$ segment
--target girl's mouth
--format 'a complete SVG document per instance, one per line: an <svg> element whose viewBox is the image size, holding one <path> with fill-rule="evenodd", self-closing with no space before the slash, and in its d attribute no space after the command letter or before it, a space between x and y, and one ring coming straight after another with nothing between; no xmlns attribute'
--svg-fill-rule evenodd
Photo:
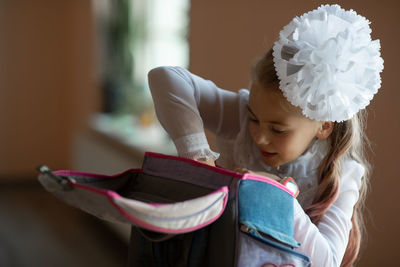
<svg viewBox="0 0 400 267"><path fill-rule="evenodd" d="M269 158L273 157L278 154L276 153L272 153L264 151L261 150L261 153L264 157Z"/></svg>

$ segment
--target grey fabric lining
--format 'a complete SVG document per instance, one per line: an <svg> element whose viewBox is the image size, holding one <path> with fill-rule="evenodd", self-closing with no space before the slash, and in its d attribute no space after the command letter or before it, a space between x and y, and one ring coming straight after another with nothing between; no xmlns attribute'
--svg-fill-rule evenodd
<svg viewBox="0 0 400 267"><path fill-rule="evenodd" d="M102 189L105 189L115 191L119 193L133 180L134 180L139 173L135 172L130 172L126 173L122 174L124 175L113 177L107 177L103 178L95 177L73 176L67 176L63 175L63 177L73 178L77 183L84 184Z"/></svg>
<svg viewBox="0 0 400 267"><path fill-rule="evenodd" d="M222 174L206 168L199 167L195 167L189 162L170 159L151 157L146 157L143 164L143 169L145 173L160 177L163 177L178 181L189 183L206 188L216 190L224 186L230 185L234 177L228 174Z"/></svg>
<svg viewBox="0 0 400 267"><path fill-rule="evenodd" d="M143 173L139 173L135 179L132 179L129 185L125 187L125 190L120 192L122 196L146 202L152 202L169 203L178 202L200 197L210 193L214 190L194 185L186 182L177 181Z"/></svg>
<svg viewBox="0 0 400 267"><path fill-rule="evenodd" d="M72 178L77 182L81 184L86 184L98 188L112 190L124 197L146 202L171 203L178 202L200 197L208 194L212 192L212 189L199 186L186 182L174 180L139 172L129 172L117 177L97 178L78 176L64 176L68 178Z"/></svg>

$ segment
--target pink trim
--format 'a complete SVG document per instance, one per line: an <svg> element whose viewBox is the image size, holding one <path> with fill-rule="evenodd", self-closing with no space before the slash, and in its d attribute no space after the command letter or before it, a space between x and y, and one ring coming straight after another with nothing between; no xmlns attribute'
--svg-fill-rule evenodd
<svg viewBox="0 0 400 267"><path fill-rule="evenodd" d="M141 221L137 218L133 217L123 209L116 203L111 199L110 200L113 205L118 209L118 211L131 221L137 225L153 231L166 233L173 234L177 234L181 233L194 231L210 224L216 220L221 216L225 209L227 203L228 195L228 188L225 186L220 189L209 194L212 194L222 192L226 194L224 198L223 206L220 212L213 218L199 225L192 227L185 228L179 229L170 229L159 227L157 227Z"/></svg>
<svg viewBox="0 0 400 267"><path fill-rule="evenodd" d="M224 211L226 207L228 196L229 191L227 186L222 187L218 190L206 195L205 196L222 192L226 194L224 198L223 206L221 210L218 215L202 224L193 227L178 229L169 229L160 227L156 227L147 223L143 222L136 218L132 216L128 213L114 201L114 199L123 198L122 196L117 193L113 191L96 188L69 181L68 181L72 186L93 192L101 195L108 198L109 202L124 216L129 220L137 225L145 228L151 230L159 232L175 234L193 231L201 228L210 224L216 220L221 216ZM163 203L146 203L154 206L166 205Z"/></svg>
<svg viewBox="0 0 400 267"><path fill-rule="evenodd" d="M143 172L143 170L138 168L136 169L129 169L120 173L114 175L110 175L98 174L94 173L82 172L67 170L60 170L54 171L54 174L60 175L73 176L80 176L92 178L114 178L123 175L127 173L136 172Z"/></svg>
<svg viewBox="0 0 400 267"><path fill-rule="evenodd" d="M114 191L110 190L102 189L86 185L74 182L73 182L70 180L67 181L73 186L79 188L96 193L102 195L106 197L111 197L116 198L121 197L119 194Z"/></svg>
<svg viewBox="0 0 400 267"><path fill-rule="evenodd" d="M103 196L112 199L123 198L125 197L123 197L114 191L110 190L107 190L89 186L82 184L69 181L68 182L75 187L79 188L99 194ZM146 204L154 206L158 206L167 205L166 203L146 203Z"/></svg>
<svg viewBox="0 0 400 267"><path fill-rule="evenodd" d="M280 183L270 178L252 174L248 173L245 173L242 179L245 180L254 180L267 183L279 188L280 189L284 191L293 197L294 197L294 194L286 187Z"/></svg>
<svg viewBox="0 0 400 267"><path fill-rule="evenodd" d="M233 176L236 178L242 178L243 174L226 169L219 167L215 167L195 160L176 156L166 155L158 153L152 152L145 152L145 156L159 158L174 160L186 162L191 164L197 166L212 170L219 173L231 176Z"/></svg>

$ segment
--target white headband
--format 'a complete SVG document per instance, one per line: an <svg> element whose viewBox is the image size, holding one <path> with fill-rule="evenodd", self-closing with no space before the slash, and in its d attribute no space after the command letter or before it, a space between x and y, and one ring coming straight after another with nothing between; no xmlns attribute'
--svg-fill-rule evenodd
<svg viewBox="0 0 400 267"><path fill-rule="evenodd" d="M280 39L273 45L273 53L275 69L280 80L280 88L287 99L292 104L301 108L304 115L311 119L323 121L343 121L349 119L360 110L366 107L380 87L381 83L380 73L383 69L383 60L380 55L380 45L379 40L371 40L369 22L366 18L359 15L353 10L347 11L343 9L338 5L324 5L316 9L293 19L280 33Z"/></svg>

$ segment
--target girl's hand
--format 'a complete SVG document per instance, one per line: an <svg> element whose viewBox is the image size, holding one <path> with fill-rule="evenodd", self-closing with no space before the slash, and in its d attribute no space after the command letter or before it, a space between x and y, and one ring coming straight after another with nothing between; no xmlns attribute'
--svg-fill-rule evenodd
<svg viewBox="0 0 400 267"><path fill-rule="evenodd" d="M240 173L248 173L257 175L262 176L269 178L270 178L279 182L281 181L281 178L273 174L265 172L256 172L243 168L237 168L233 170Z"/></svg>
<svg viewBox="0 0 400 267"><path fill-rule="evenodd" d="M202 163L208 164L208 165L216 167L215 166L215 161L212 159L207 160L204 158L200 158L196 160Z"/></svg>

